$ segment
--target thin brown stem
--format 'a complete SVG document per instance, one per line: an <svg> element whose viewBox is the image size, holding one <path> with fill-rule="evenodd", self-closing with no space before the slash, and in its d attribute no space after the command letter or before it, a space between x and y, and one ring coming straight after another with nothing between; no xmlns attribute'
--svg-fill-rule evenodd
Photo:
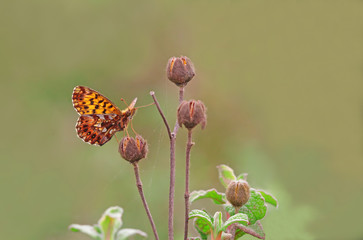
<svg viewBox="0 0 363 240"><path fill-rule="evenodd" d="M158 234L150 211L143 192L142 184L139 173L138 163L136 162L134 163L133 163L135 175L136 180L136 184L140 195L145 209L151 225L154 235L156 240L159 240Z"/></svg>
<svg viewBox="0 0 363 240"><path fill-rule="evenodd" d="M187 240L188 232L189 212L189 183L190 163L190 153L191 149L194 144L192 141L192 130L188 130L188 137L186 149L186 168L185 175L186 173L185 180L185 192L184 196L185 200L185 219L184 240Z"/></svg>
<svg viewBox="0 0 363 240"><path fill-rule="evenodd" d="M174 205L175 183L175 149L176 135L178 131L179 127L178 121L176 119L176 121L173 132L171 132L169 125L162 111L153 91L150 92L150 93L161 116L167 129L170 141L170 177L169 200L169 205L168 228L168 238L169 240L173 240L174 238L173 234L174 232L173 220L174 218ZM184 89L182 86L179 90L179 102L180 104L183 100L184 96Z"/></svg>
<svg viewBox="0 0 363 240"><path fill-rule="evenodd" d="M170 141L172 138L171 131L168 123L166 119L164 114L163 113L159 104L159 103L156 98L155 93L154 91L151 91L150 94L151 95L160 114L167 129L168 134Z"/></svg>
<svg viewBox="0 0 363 240"><path fill-rule="evenodd" d="M251 235L257 238L265 240L265 236L262 236L253 230L244 226L240 224L234 224L232 232L233 240L235 237L236 228L237 229L239 229L246 233Z"/></svg>
<svg viewBox="0 0 363 240"><path fill-rule="evenodd" d="M184 98L184 87L180 87L179 92L179 103L180 105L183 100ZM174 132L175 136L177 134L179 127L178 120L176 120L176 121L173 132Z"/></svg>

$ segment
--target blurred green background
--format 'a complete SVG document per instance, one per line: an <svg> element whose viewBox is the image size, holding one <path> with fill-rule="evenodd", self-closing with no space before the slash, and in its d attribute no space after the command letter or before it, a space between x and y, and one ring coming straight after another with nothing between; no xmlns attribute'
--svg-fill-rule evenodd
<svg viewBox="0 0 363 240"><path fill-rule="evenodd" d="M119 157L114 139L102 147L89 146L77 137L74 128L78 115L72 107L71 98L72 89L77 85L86 85L101 92L122 108L121 97L130 101L135 97L139 97L138 106L152 102L149 91L154 90L171 124L175 122L178 89L166 79L165 68L168 57L186 55L195 63L197 75L186 88L186 98L202 99L208 108L208 125L204 131L196 130L194 137L196 144L192 149L191 190L215 188L224 191L217 178L216 165L226 164L235 169L236 173L248 172L250 185L270 191L281 201L278 209L271 208L263 222L268 239L288 240L311 239L362 239L363 161L363 131L362 127L363 1L276 0L178 1L124 1L106 0L2 1L0 9L0 63L2 119L0 182L1 186L1 239L49 239L53 240L88 239L81 234L73 233L66 228L72 223L94 224L108 206L118 205L124 208L124 226L138 228L147 232L152 240L152 233L136 189L132 167ZM162 239L167 239L167 210L169 171L168 149L169 145L164 125L155 107L139 109L133 123L135 129L148 140L150 150L148 159L140 163L141 175L148 201ZM181 239L183 230L183 199L185 130L180 130L177 142L176 239ZM204 207L211 212L220 209L213 207L208 199L191 207Z"/></svg>

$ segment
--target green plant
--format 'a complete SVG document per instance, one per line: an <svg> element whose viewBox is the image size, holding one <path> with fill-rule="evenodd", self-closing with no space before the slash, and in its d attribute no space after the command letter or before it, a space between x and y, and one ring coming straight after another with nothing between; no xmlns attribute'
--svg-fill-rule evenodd
<svg viewBox="0 0 363 240"><path fill-rule="evenodd" d="M190 196L190 203L206 198L213 200L214 203L223 207L226 214L227 220L225 224L221 225L220 217L218 217L217 226L223 226L225 227L216 227L216 214L213 219L208 215L206 211L198 210L190 211L189 218L197 218L194 222L194 226L201 236L202 239L207 239L207 235L211 235L212 239L222 239L222 233L223 231L228 239L237 239L245 234L249 234L258 238L262 239L266 238L260 221L265 217L267 209L267 203L277 208L278 204L277 199L272 195L262 190L251 188L249 190L249 198L247 202L238 208L232 205L227 199L226 193L221 193L214 189L193 191ZM247 181L247 174L241 174L236 177L232 168L225 165L221 165L217 167L218 169L220 182L226 189L236 181L240 180ZM227 228L225 226L228 222ZM220 212L216 212L220 215Z"/></svg>
<svg viewBox="0 0 363 240"><path fill-rule="evenodd" d="M76 232L81 232L87 235L96 240L125 240L135 235L139 235L143 237L147 237L147 234L137 229L133 229L127 228L121 229L122 223L122 219L123 209L117 206L111 207L107 209L99 220L98 223L92 226L90 225L85 225L73 224L69 227L71 231Z"/></svg>
<svg viewBox="0 0 363 240"><path fill-rule="evenodd" d="M249 234L261 239L265 237L260 220L264 218L267 209L266 202L277 207L277 202L276 198L264 191L251 188L247 182L247 174L241 174L236 177L232 169L225 165L218 166L219 178L223 186L227 189L226 193L220 193L214 189L189 192L190 153L192 148L195 144L192 140L193 131L198 124L203 130L206 125L206 108L203 102L199 100L184 100L184 91L186 86L195 75L194 66L190 59L186 57L173 57L169 59L166 71L168 79L179 87L179 104L176 121L172 130L153 91L150 94L159 113L165 125L170 142L170 177L169 200L168 229L168 240L174 240L174 208L175 174L176 163L175 158L175 148L176 138L179 128L184 126L188 132L185 156L185 188L184 199L185 205L184 240L188 240L188 223L190 219L194 219L194 227L199 233L201 239L206 240L210 235L212 240L229 239L236 239L244 235ZM88 87L78 86L74 91L72 99L75 108L81 115L77 124L77 133L85 141L91 144L103 145L110 140L115 132L125 130L127 135L119 143L120 156L133 165L138 190L155 238L159 239L156 227L143 192L143 187L139 172L139 161L147 157L148 147L147 142L139 133L134 137L130 137L127 128L135 112L139 107L135 107L136 99L124 110L120 111L105 97ZM123 210L117 206L107 210L97 225L93 226L81 225L71 225L71 230L85 233L95 239L100 240L121 240L135 234L146 236L143 232L133 229L119 229L122 224L121 218ZM226 220L222 221L222 212L216 212L213 217L203 210L195 210L189 211L190 204L202 198L212 199L215 204L223 206L226 216Z"/></svg>

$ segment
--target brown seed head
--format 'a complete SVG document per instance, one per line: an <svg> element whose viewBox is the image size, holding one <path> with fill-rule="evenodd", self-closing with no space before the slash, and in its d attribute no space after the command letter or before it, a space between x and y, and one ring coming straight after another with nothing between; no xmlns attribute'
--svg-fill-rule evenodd
<svg viewBox="0 0 363 240"><path fill-rule="evenodd" d="M138 134L135 138L129 137L124 137L121 141L119 145L119 152L123 158L131 163L138 161L141 159L146 157L148 150L148 146L146 140L145 140L139 135Z"/></svg>
<svg viewBox="0 0 363 240"><path fill-rule="evenodd" d="M168 79L176 84L176 85L181 87L186 85L195 75L195 71L194 66L192 62L188 57L182 56L180 57L171 57L168 62L166 72L167 70L167 75Z"/></svg>
<svg viewBox="0 0 363 240"><path fill-rule="evenodd" d="M189 130L193 128L198 124L201 123L202 130L203 128L204 130L206 123L206 108L204 104L199 100L194 100L186 101L184 100L179 106L177 113L178 122L180 126L180 128L183 124Z"/></svg>
<svg viewBox="0 0 363 240"><path fill-rule="evenodd" d="M226 197L229 202L235 207L239 208L243 206L243 205L247 203L250 197L250 188L247 182L243 180L239 180L237 181L231 181L227 188L226 193Z"/></svg>

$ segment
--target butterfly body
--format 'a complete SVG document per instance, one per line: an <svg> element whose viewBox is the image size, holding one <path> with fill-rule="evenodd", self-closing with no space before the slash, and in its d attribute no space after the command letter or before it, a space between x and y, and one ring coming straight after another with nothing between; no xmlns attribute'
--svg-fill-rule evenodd
<svg viewBox="0 0 363 240"><path fill-rule="evenodd" d="M80 116L77 122L76 127L77 135L84 141L90 144L101 146L110 140L116 132L124 130L132 118L136 111L135 105L138 98L135 98L129 106L122 111L118 108L107 98L98 92L90 88L83 86L76 86L73 91L72 98L73 106Z"/></svg>

